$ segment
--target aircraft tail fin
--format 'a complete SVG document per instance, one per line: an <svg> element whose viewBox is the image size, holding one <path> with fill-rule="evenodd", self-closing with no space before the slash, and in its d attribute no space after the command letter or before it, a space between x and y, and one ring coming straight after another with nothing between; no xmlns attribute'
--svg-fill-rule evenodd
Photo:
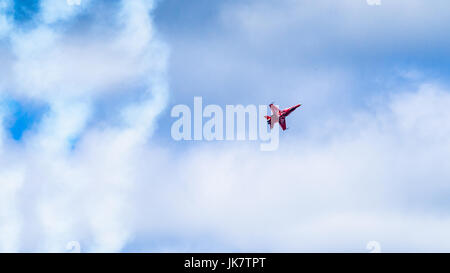
<svg viewBox="0 0 450 273"><path fill-rule="evenodd" d="M271 117L269 116L264 116L267 120L267 122L270 126L271 122Z"/></svg>

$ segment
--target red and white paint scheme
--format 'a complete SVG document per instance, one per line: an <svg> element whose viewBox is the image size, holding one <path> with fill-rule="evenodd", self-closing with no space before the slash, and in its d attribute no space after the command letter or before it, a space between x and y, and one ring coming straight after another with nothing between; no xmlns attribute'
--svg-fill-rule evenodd
<svg viewBox="0 0 450 273"><path fill-rule="evenodd" d="M272 116L265 116L270 127L272 129L277 122L279 123L283 131L286 130L286 122L285 118L291 113L299 107L302 105L300 104L299 104L283 110L281 110L276 106L274 104L270 104L269 106L271 110L272 114Z"/></svg>

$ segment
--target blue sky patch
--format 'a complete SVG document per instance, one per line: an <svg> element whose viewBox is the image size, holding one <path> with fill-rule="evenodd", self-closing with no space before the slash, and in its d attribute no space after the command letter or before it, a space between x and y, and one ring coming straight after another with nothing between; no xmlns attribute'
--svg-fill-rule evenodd
<svg viewBox="0 0 450 273"><path fill-rule="evenodd" d="M9 110L9 115L6 119L4 125L10 133L12 138L18 141L22 139L24 133L28 130L32 129L34 125L38 124L41 120L43 116L48 110L48 106L44 105L34 102L21 102L14 100L10 100L6 103Z"/></svg>

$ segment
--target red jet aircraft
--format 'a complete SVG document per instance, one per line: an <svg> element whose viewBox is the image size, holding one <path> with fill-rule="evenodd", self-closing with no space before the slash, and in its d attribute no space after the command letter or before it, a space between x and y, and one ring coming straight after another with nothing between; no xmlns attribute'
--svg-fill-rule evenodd
<svg viewBox="0 0 450 273"><path fill-rule="evenodd" d="M281 110L276 106L274 104L270 104L269 106L271 110L272 114L272 116L265 116L270 127L272 129L274 125L278 122L280 125L283 131L286 130L286 122L285 118L296 109L302 105L300 104L296 105L292 107L282 110Z"/></svg>

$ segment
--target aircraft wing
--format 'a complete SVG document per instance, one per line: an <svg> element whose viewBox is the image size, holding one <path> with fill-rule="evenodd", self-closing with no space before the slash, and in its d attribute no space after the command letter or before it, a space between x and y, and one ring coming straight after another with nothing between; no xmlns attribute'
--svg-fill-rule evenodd
<svg viewBox="0 0 450 273"><path fill-rule="evenodd" d="M285 112L285 116L289 116L288 115L302 105L300 104L293 106L282 111Z"/></svg>
<svg viewBox="0 0 450 273"><path fill-rule="evenodd" d="M279 122L279 115L277 114L273 114L270 118L270 129L273 129L274 125L278 122Z"/></svg>
<svg viewBox="0 0 450 273"><path fill-rule="evenodd" d="M284 116L279 118L279 123L283 131L286 130L286 121Z"/></svg>
<svg viewBox="0 0 450 273"><path fill-rule="evenodd" d="M270 104L270 108L272 112L272 114L277 115L279 115L279 111L280 111L278 107L273 104Z"/></svg>

